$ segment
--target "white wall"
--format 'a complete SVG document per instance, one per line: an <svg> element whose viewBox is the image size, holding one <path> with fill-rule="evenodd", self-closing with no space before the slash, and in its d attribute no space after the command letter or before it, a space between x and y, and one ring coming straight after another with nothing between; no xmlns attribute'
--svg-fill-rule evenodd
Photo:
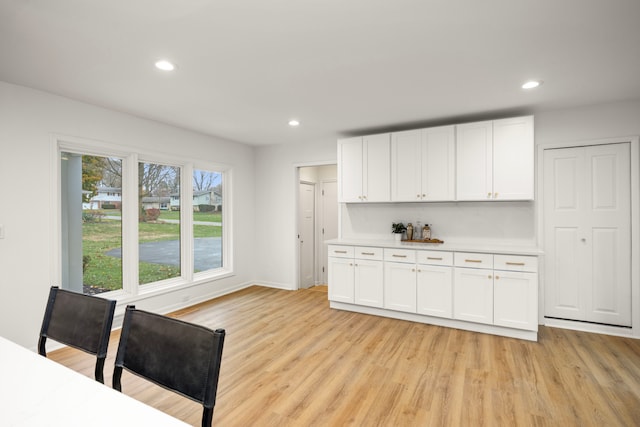
<svg viewBox="0 0 640 427"><path fill-rule="evenodd" d="M401 203L379 204L342 204L342 238L394 239L391 233L391 223L401 221L406 224L410 222L415 226L419 220L421 226L428 222L432 229L432 237L440 239L448 243L462 242L495 243L510 243L516 245L535 245L534 206L533 202L461 202L457 203Z"/></svg>
<svg viewBox="0 0 640 427"><path fill-rule="evenodd" d="M52 134L70 136L151 150L183 158L204 159L229 165L233 168L234 237L235 276L163 295L136 301L137 306L161 312L189 304L200 299L221 294L246 285L254 280L256 275L253 253L255 232L254 221L254 189L253 148L243 145L209 137L170 126L97 107L42 92L0 82L0 181L4 185L0 205L0 223L4 226L5 236L0 242L0 335L31 348L35 348L49 287L55 283L53 276L53 225L51 221L53 204L50 181L55 178L51 172L55 150Z"/></svg>
<svg viewBox="0 0 640 427"><path fill-rule="evenodd" d="M640 100L588 106L579 108L544 112L535 115L535 134L536 144L563 142L608 138L624 136L635 136L640 135Z"/></svg>
<svg viewBox="0 0 640 427"><path fill-rule="evenodd" d="M256 248L255 259L256 269L259 273L259 280L262 284L285 289L295 289L297 285L297 198L298 186L296 168L316 164L336 163L337 159L336 140L331 139L310 144L295 144L260 147L256 149L256 227L255 242Z"/></svg>

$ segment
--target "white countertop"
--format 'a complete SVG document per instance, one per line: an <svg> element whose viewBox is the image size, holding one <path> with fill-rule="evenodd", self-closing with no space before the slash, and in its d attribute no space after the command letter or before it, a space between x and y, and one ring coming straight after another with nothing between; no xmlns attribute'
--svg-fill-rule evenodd
<svg viewBox="0 0 640 427"><path fill-rule="evenodd" d="M433 243L409 242L396 242L395 240L373 239L338 238L324 241L325 244L356 246L362 246L401 249L435 250L440 251L463 252L491 253L496 254L513 254L539 256L544 255L540 247L505 243L507 244L491 242L487 243L469 242L456 242L452 243L446 242L441 244Z"/></svg>
<svg viewBox="0 0 640 427"><path fill-rule="evenodd" d="M0 413L0 425L4 427L13 427L58 426L71 427L102 426L106 427L123 426L156 426L160 427L179 426L189 426L183 422L92 379L73 371L62 365L26 349L0 336L0 377L2 381L0 388L0 399L2 406Z"/></svg>

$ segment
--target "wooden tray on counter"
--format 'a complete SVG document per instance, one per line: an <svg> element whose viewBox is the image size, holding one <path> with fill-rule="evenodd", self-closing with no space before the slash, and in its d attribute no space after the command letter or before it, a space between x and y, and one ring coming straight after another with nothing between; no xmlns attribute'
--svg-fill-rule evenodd
<svg viewBox="0 0 640 427"><path fill-rule="evenodd" d="M418 240L402 240L402 242L422 243L432 243L441 244L445 242L439 239L420 239Z"/></svg>

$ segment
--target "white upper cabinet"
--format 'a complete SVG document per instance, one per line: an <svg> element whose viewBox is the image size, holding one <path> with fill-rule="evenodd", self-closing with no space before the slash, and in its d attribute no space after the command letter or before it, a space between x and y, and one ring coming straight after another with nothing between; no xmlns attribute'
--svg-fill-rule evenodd
<svg viewBox="0 0 640 427"><path fill-rule="evenodd" d="M392 134L391 151L391 175L392 179L391 190L391 201L420 201L422 193L421 182L421 170L422 166L421 151L421 130L409 130L411 131L396 132Z"/></svg>
<svg viewBox="0 0 640 427"><path fill-rule="evenodd" d="M491 199L492 193L492 161L493 121L480 122L456 125L456 196L458 200L484 200Z"/></svg>
<svg viewBox="0 0 640 427"><path fill-rule="evenodd" d="M445 126L441 127L423 129L422 157L423 171L422 182L422 188L424 195L424 200L431 201L450 201L455 200L455 126Z"/></svg>
<svg viewBox="0 0 640 427"><path fill-rule="evenodd" d="M457 200L532 200L534 196L534 153L533 116L521 117L456 125L456 190Z"/></svg>
<svg viewBox="0 0 640 427"><path fill-rule="evenodd" d="M498 200L534 200L534 139L533 116L520 117L493 121L493 186L494 198Z"/></svg>
<svg viewBox="0 0 640 427"><path fill-rule="evenodd" d="M338 164L339 202L381 202L390 201L390 134L380 134L361 137L342 139L338 141Z"/></svg>
<svg viewBox="0 0 640 427"><path fill-rule="evenodd" d="M455 126L445 126L440 127L392 133L391 152L391 201L451 201L455 199Z"/></svg>
<svg viewBox="0 0 640 427"><path fill-rule="evenodd" d="M533 116L514 118L404 131L343 139L338 141L338 158L339 202L348 203L387 202L476 201L534 200L534 139Z"/></svg>

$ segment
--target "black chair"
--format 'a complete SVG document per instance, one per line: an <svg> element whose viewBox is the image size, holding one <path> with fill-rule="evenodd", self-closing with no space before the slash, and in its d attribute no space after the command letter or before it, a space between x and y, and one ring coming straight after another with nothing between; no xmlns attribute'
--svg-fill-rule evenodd
<svg viewBox="0 0 640 427"><path fill-rule="evenodd" d="M126 308L112 381L114 389L121 391L121 379L123 368L154 383L204 405L202 420L202 427L211 426L217 390L225 333L224 329L212 330L202 326L140 310L131 305Z"/></svg>
<svg viewBox="0 0 640 427"><path fill-rule="evenodd" d="M50 291L38 343L38 350L39 354L46 357L46 342L48 338L97 356L95 371L95 380L104 383L103 371L116 304L116 301L82 294L66 290L53 286Z"/></svg>

